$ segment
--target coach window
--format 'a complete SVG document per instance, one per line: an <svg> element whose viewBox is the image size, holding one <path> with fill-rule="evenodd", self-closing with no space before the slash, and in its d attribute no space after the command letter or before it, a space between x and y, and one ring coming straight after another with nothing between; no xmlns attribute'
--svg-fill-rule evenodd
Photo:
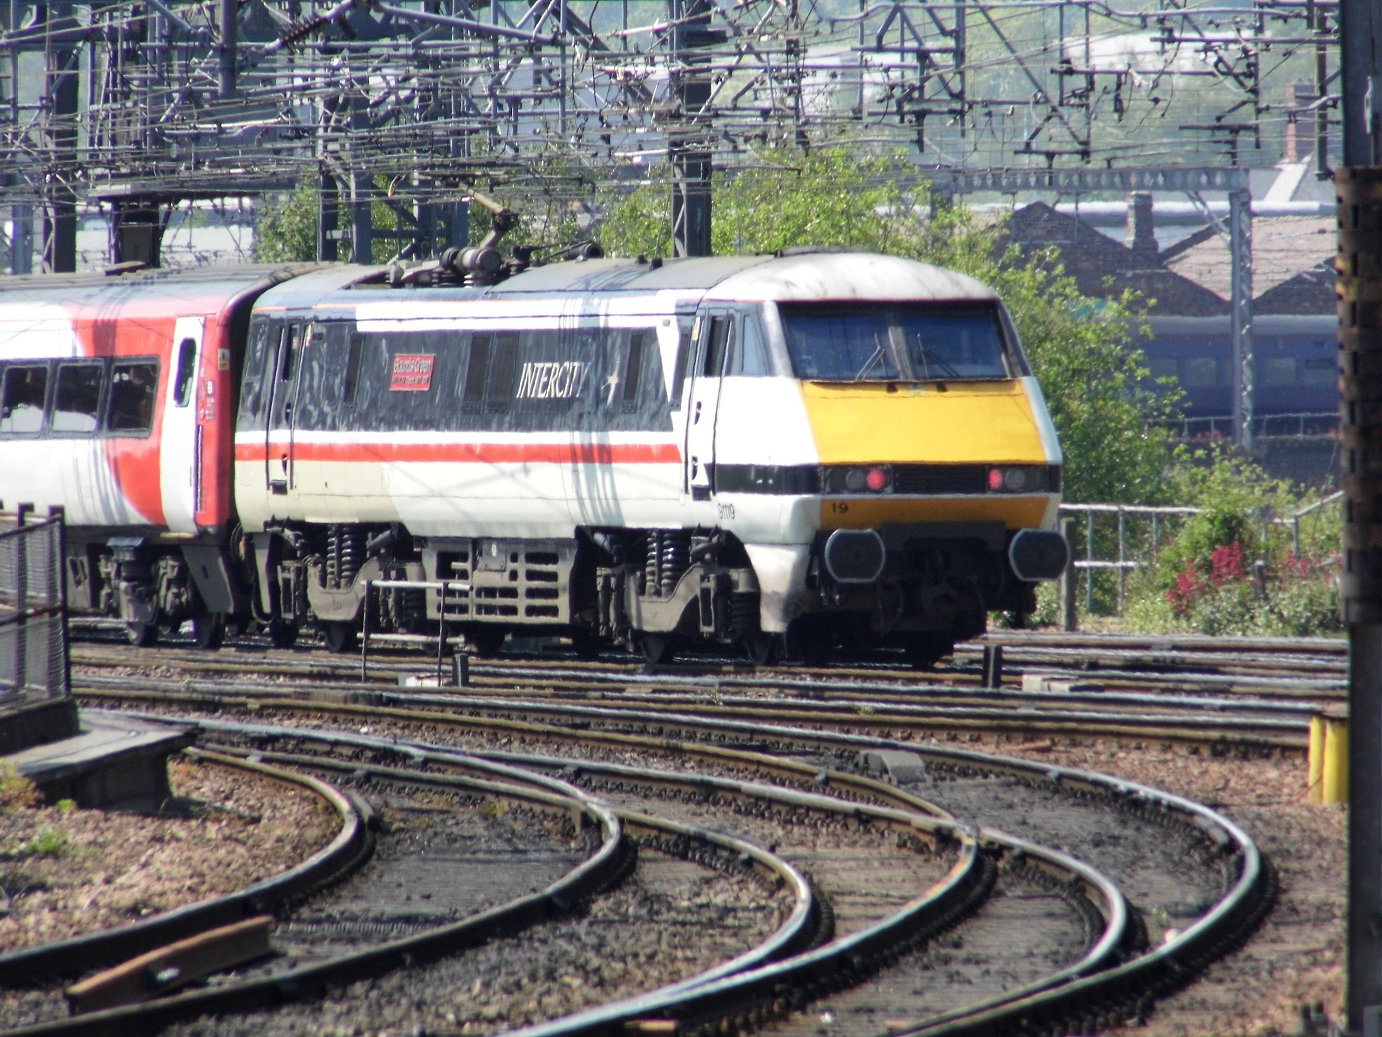
<svg viewBox="0 0 1382 1037"><path fill-rule="evenodd" d="M473 411L480 409L483 404L492 343L492 337L486 333L472 336L468 354L462 400L464 410Z"/></svg>
<svg viewBox="0 0 1382 1037"><path fill-rule="evenodd" d="M1182 361L1181 384L1187 387L1206 387L1222 384L1219 374L1219 368L1217 360L1211 357L1192 357Z"/></svg>
<svg viewBox="0 0 1382 1037"><path fill-rule="evenodd" d="M342 407L350 407L354 405L360 380L361 361L365 346L364 336L357 332L351 332L349 338L342 388Z"/></svg>
<svg viewBox="0 0 1382 1037"><path fill-rule="evenodd" d="M1161 381L1167 379L1175 379L1177 375L1177 362L1175 358L1159 357L1148 358L1147 363L1150 379L1154 381Z"/></svg>
<svg viewBox="0 0 1382 1037"><path fill-rule="evenodd" d="M620 394L624 411L635 411L643 371L645 350L648 342L652 337L651 333L636 330L630 336L627 353L620 376L622 383Z"/></svg>
<svg viewBox="0 0 1382 1037"><path fill-rule="evenodd" d="M91 434L98 428L100 395L103 381L103 366L99 363L59 364L56 377L54 408L50 426L52 432L66 434Z"/></svg>
<svg viewBox="0 0 1382 1037"><path fill-rule="evenodd" d="M0 385L0 433L15 434L31 434L39 432L42 426L48 375L47 365L13 365L5 369L3 381Z"/></svg>
<svg viewBox="0 0 1382 1037"><path fill-rule="evenodd" d="M670 408L674 411L680 410L682 403L683 388L692 350L692 345L699 330L699 317L694 322L684 319L678 319L679 335L676 356L674 361L673 380L670 399Z"/></svg>
<svg viewBox="0 0 1382 1037"><path fill-rule="evenodd" d="M1263 366L1262 384L1267 387L1285 387L1297 385L1296 358L1289 356L1268 357Z"/></svg>
<svg viewBox="0 0 1382 1037"><path fill-rule="evenodd" d="M151 429L158 369L156 364L151 362L118 362L114 365L112 374L110 412L108 427L111 432L127 434L147 433Z"/></svg>
<svg viewBox="0 0 1382 1037"><path fill-rule="evenodd" d="M1338 377L1338 367L1337 360L1332 357L1315 357L1301 359L1301 384L1312 386L1322 386L1334 384Z"/></svg>
<svg viewBox="0 0 1382 1037"><path fill-rule="evenodd" d="M487 394L487 410L502 410L508 408L514 395L517 369L517 357L519 346L519 337L517 333L506 333L495 336L494 347L491 358Z"/></svg>
<svg viewBox="0 0 1382 1037"><path fill-rule="evenodd" d="M174 400L175 406L182 408L188 406L191 399L195 375L196 341L190 337L182 339L178 348Z"/></svg>

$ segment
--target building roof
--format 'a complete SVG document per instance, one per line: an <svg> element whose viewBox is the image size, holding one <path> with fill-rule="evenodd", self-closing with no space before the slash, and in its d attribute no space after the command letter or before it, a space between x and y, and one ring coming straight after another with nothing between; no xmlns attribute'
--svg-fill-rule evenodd
<svg viewBox="0 0 1382 1037"><path fill-rule="evenodd" d="M1254 301L1254 314L1259 315L1337 315L1337 308L1335 263L1332 256L1257 295Z"/></svg>
<svg viewBox="0 0 1382 1037"><path fill-rule="evenodd" d="M1277 307L1290 298L1309 309L1283 310L1275 308L1266 312L1334 312L1333 261L1336 251L1336 221L1332 218L1301 216L1276 216L1255 218L1252 225L1253 292L1256 310L1265 295L1272 293ZM1200 285L1226 300L1231 295L1231 267L1227 237L1211 229L1162 254L1169 270ZM1321 267L1328 266L1327 279L1320 276ZM1275 291L1293 282L1288 293Z"/></svg>
<svg viewBox="0 0 1382 1037"><path fill-rule="evenodd" d="M1130 287L1155 302L1155 312L1191 316L1217 316L1229 312L1226 299L1191 279L1165 266L1151 254L1139 252L1110 238L1074 217L1059 212L1044 202L1035 202L1014 211L1007 225L1006 237L1003 242L1017 245L1024 255L1052 246L1059 248L1066 273L1074 277L1082 293L1093 296L1113 296Z"/></svg>
<svg viewBox="0 0 1382 1037"><path fill-rule="evenodd" d="M1058 247L1064 267L1087 296L1112 296L1130 287L1155 303L1153 313L1170 316L1218 316L1228 313L1232 275L1227 234L1216 227L1207 227L1156 254L1127 246L1043 202L1035 202L1013 211L1002 244L1015 243L1025 256L1044 247ZM1255 218L1252 225L1254 313L1310 316L1336 313L1333 264L1336 250L1336 222L1332 217L1274 216Z"/></svg>

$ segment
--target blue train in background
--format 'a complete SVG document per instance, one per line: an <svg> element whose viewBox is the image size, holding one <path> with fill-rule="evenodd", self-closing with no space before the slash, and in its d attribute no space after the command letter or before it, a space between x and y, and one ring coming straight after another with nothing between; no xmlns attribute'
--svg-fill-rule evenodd
<svg viewBox="0 0 1382 1037"><path fill-rule="evenodd" d="M1337 316L1331 315L1259 315L1253 319L1253 432L1255 436L1333 436L1339 425ZM1183 392L1184 434L1187 438L1232 437L1234 422L1234 352L1228 315L1209 317L1158 316L1148 320L1154 336L1142 344L1153 380L1174 376Z"/></svg>

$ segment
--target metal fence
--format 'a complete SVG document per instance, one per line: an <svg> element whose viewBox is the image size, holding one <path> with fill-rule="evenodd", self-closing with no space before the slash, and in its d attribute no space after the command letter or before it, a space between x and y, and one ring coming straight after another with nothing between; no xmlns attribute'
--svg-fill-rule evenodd
<svg viewBox="0 0 1382 1037"><path fill-rule="evenodd" d="M64 578L64 523L60 510L36 520L30 509L21 506L17 512L0 515L0 708L70 696L70 675Z"/></svg>
<svg viewBox="0 0 1382 1037"><path fill-rule="evenodd" d="M1075 559L1072 564L1083 593L1085 613L1096 611L1096 584L1101 573L1116 578L1115 615L1122 615L1126 602L1128 577L1160 551L1163 541L1174 536L1185 520L1204 510L1192 507L1158 507L1134 505L1061 503L1059 513ZM1300 554L1302 522L1321 510L1340 501L1343 493L1337 492L1286 517L1264 517L1263 523L1289 528L1293 552Z"/></svg>
<svg viewBox="0 0 1382 1037"><path fill-rule="evenodd" d="M1252 429L1254 437L1308 438L1337 436L1340 417L1338 410L1324 412L1306 412L1254 416ZM1232 415L1185 417L1172 425L1172 432L1180 438L1194 440L1214 440L1231 441L1235 435L1236 420Z"/></svg>

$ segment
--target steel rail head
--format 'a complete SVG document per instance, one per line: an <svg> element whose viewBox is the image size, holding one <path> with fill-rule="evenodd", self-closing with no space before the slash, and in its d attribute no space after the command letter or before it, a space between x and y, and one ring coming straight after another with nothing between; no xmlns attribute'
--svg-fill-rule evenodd
<svg viewBox="0 0 1382 1037"><path fill-rule="evenodd" d="M270 911L318 885L325 883L365 861L372 847L367 808L360 800L315 779L245 760L202 753L209 762L261 773L308 789L328 803L340 818L340 830L328 845L294 867L228 896L212 898L174 909L128 925L0 954L0 986L28 985L46 978L72 977L96 966L127 958L158 944L166 943Z"/></svg>

